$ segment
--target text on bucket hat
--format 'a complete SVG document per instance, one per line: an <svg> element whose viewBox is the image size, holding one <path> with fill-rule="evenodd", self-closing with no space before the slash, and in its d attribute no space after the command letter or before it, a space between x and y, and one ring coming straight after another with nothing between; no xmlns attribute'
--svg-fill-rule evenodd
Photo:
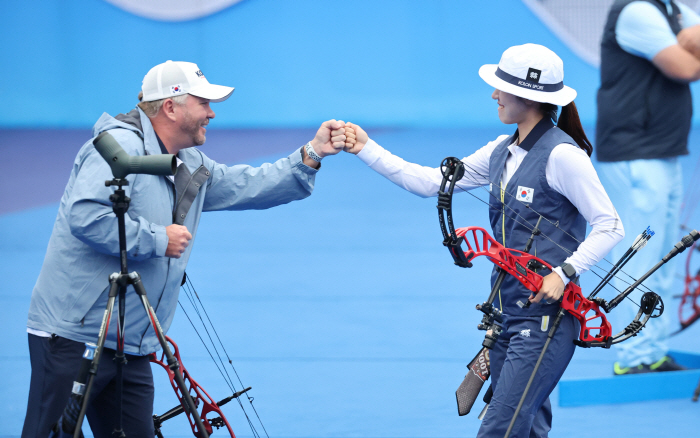
<svg viewBox="0 0 700 438"><path fill-rule="evenodd" d="M489 64L482 66L479 70L480 77L490 85L501 91L534 101L564 106L573 101L577 95L576 91L563 83L564 73L562 60L551 50L543 46L535 44L526 44L508 48L503 54L498 65Z"/></svg>
<svg viewBox="0 0 700 438"><path fill-rule="evenodd" d="M152 68L145 76L142 83L143 101L145 102L174 97L179 95L188 94L207 99L213 102L220 102L226 100L235 89L232 87L210 84L196 64L188 62L174 62L169 60Z"/></svg>

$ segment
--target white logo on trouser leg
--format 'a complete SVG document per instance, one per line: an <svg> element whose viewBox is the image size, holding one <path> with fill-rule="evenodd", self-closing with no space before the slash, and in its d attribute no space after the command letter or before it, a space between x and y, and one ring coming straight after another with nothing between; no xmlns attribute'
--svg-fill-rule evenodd
<svg viewBox="0 0 700 438"><path fill-rule="evenodd" d="M530 329L524 329L520 331L520 335L524 337L530 337Z"/></svg>

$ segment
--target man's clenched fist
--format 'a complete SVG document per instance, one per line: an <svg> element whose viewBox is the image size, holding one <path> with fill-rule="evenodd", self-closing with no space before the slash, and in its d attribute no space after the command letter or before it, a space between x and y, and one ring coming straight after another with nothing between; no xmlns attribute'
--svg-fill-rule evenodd
<svg viewBox="0 0 700 438"><path fill-rule="evenodd" d="M329 155L334 155L340 152L345 146L346 137L345 136L345 122L333 119L323 123L317 132L315 137L311 142L311 144L317 154L322 158Z"/></svg>
<svg viewBox="0 0 700 438"><path fill-rule="evenodd" d="M174 224L166 227L166 233L168 237L168 244L165 255L172 258L180 258L188 246L192 238L192 236L185 226Z"/></svg>

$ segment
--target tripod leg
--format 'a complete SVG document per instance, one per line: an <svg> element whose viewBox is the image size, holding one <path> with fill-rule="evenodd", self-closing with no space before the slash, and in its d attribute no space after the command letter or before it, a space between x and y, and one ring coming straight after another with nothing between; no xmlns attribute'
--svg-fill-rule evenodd
<svg viewBox="0 0 700 438"><path fill-rule="evenodd" d="M86 413L89 397L98 368L103 349L106 339L110 321L114 306L115 301L119 291L120 287L118 283L119 277L119 273L115 273L110 276L110 289L106 308L98 335L98 340L91 366L89 372L85 391L83 395L80 412L76 424L74 438L81 438L81 427Z"/></svg>
<svg viewBox="0 0 700 438"><path fill-rule="evenodd" d="M529 379L516 409L510 423L505 435L504 438L508 438L510 435L532 384L546 352L554 335L556 332L566 312L564 309L560 309L550 330L546 341Z"/></svg>
<svg viewBox="0 0 700 438"><path fill-rule="evenodd" d="M169 346L159 322L153 309L148 300L146 292L138 273L132 271L129 276L135 290L139 296L157 335L166 357L168 365L172 370L186 406L185 407L189 412L194 420L197 428L197 432L200 438L209 438L207 431L200 417L195 404L185 383L179 368L179 363L170 350Z"/></svg>
<svg viewBox="0 0 700 438"><path fill-rule="evenodd" d="M116 363L116 382L117 388L116 392L117 412L118 423L112 433L112 437L119 438L125 437L122 421L123 417L122 413L123 409L123 369L127 362L124 353L124 338L125 302L126 286L120 286L118 296L118 314L117 337L117 348L114 360Z"/></svg>

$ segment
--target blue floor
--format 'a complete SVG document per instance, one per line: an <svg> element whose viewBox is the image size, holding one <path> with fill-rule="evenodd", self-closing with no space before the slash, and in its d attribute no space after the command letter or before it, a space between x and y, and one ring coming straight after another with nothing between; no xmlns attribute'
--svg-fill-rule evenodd
<svg viewBox="0 0 700 438"><path fill-rule="evenodd" d="M480 316L473 306L486 298L491 267L485 259L469 270L455 268L441 242L434 199L421 199L404 192L371 171L355 157L345 154L324 160L315 192L309 199L266 211L204 214L188 272L245 385L251 387L258 413L270 437L450 437L475 436L479 425L475 412L463 418L457 415L454 392L466 372L465 365L477 351L484 335L475 328ZM57 208L57 198L48 204L6 209L0 217L0 278L4 279L0 290L0 370L5 382L0 388L0 436L19 436L25 412L30 372L25 323L31 290L39 271ZM556 389L553 395L554 415L553 437L700 437L700 404L691 402L692 386L684 399L573 408L558 408ZM436 166L447 155L465 155L507 130L370 130L373 139L408 160ZM178 313L169 334L179 343L186 367L216 400L231 395L182 312ZM614 351L578 349L564 378L607 376L613 371ZM486 206L463 194L456 203L456 225L488 226ZM156 368L156 414L177 404L163 371ZM700 352L700 322L671 341L672 349ZM253 435L239 407L231 403L223 408L239 438ZM192 436L185 419L178 417L164 424L165 437ZM684 160L685 180L689 180L700 150L700 131L690 137L695 152ZM34 175L37 185L64 186L70 167L61 170L62 178L43 179L41 174ZM234 163L238 158L208 144L203 148L212 158ZM244 157L247 163L255 164L284 155L276 149L273 156ZM299 146L297 130L290 139L289 150ZM11 193L3 187L2 198L9 203ZM667 304L667 311L675 312L676 303ZM249 415L255 415L244 400Z"/></svg>

